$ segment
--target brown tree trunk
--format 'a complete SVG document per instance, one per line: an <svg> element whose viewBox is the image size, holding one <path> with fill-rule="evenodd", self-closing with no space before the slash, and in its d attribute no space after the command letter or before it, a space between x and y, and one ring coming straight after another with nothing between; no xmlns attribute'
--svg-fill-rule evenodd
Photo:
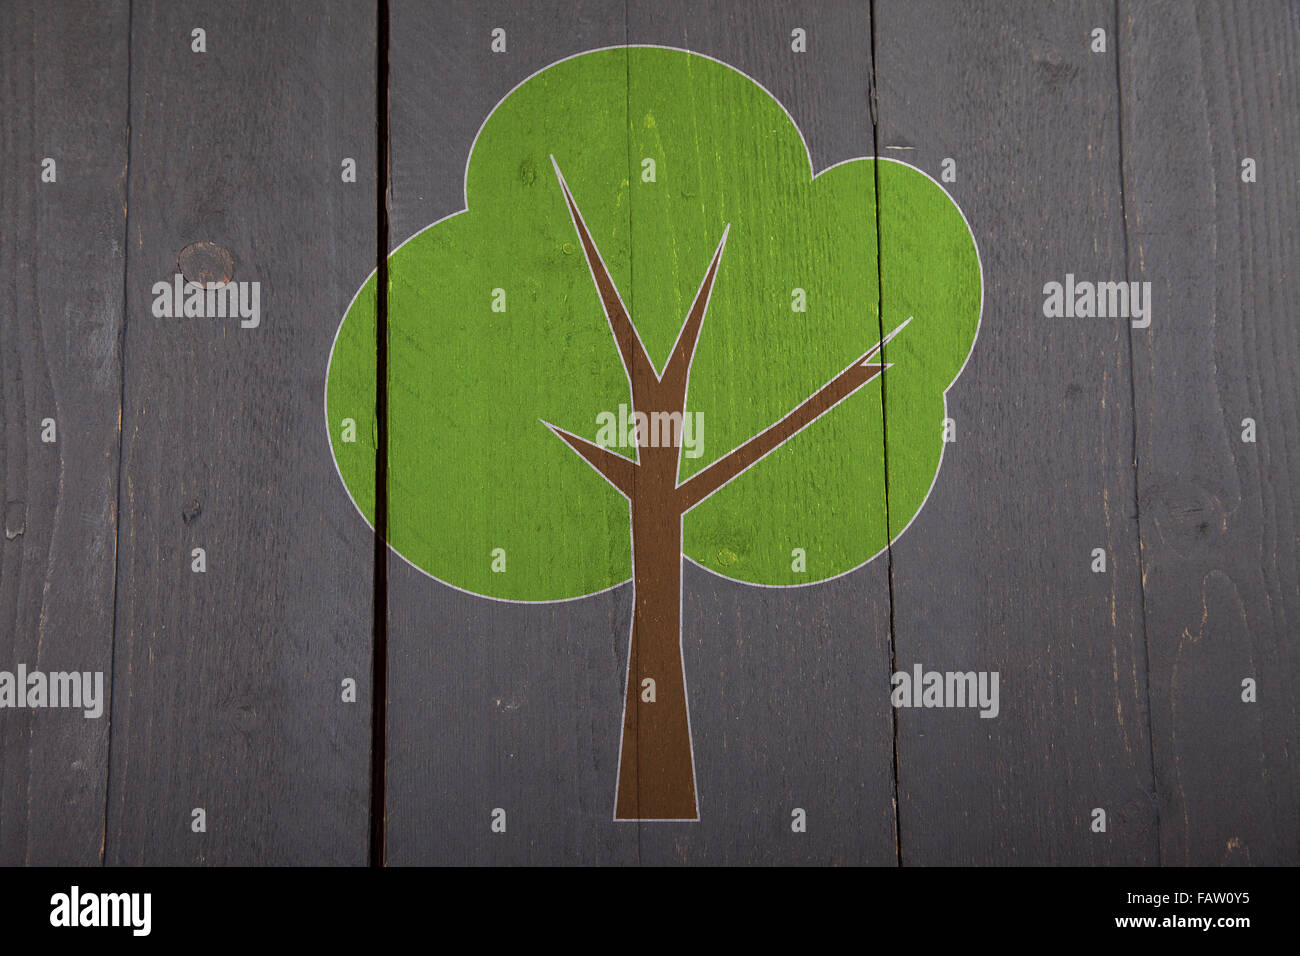
<svg viewBox="0 0 1300 956"><path fill-rule="evenodd" d="M675 486L679 449L642 447L631 499L634 605L615 815L615 819L692 820L698 819L692 748L681 646L682 522ZM653 680L653 696L642 682Z"/></svg>
<svg viewBox="0 0 1300 956"><path fill-rule="evenodd" d="M638 435L637 462L547 423L548 427L631 501L634 605L614 819L625 820L698 820L692 748L681 647L682 515L885 370L882 347L910 321L911 317L783 418L677 486L679 441L661 442L663 435ZM691 363L730 226L725 230L660 377L650 360L553 156L553 164L631 386L632 403L637 414L676 416L678 428L683 428ZM880 352L880 362L869 361Z"/></svg>

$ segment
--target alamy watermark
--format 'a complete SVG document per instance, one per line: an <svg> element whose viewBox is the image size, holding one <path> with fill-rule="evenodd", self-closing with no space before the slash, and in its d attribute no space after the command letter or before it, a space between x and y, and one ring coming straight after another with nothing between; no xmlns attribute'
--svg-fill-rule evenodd
<svg viewBox="0 0 1300 956"><path fill-rule="evenodd" d="M978 671L954 672L925 671L920 663L914 665L912 671L898 671L891 676L891 703L895 708L914 707L937 708L980 708L980 718L997 718L999 711L999 672Z"/></svg>
<svg viewBox="0 0 1300 956"><path fill-rule="evenodd" d="M680 447L686 458L699 458L703 453L704 428L702 412L631 411L626 404L620 404L617 413L606 411L596 415L596 443L604 448L621 447Z"/></svg>
<svg viewBox="0 0 1300 956"><path fill-rule="evenodd" d="M1049 281L1043 287L1043 314L1050 318L1129 318L1133 328L1143 329L1150 326L1152 317L1152 282L1104 281L1094 283L1090 281L1076 281L1073 273L1067 273L1064 283Z"/></svg>
<svg viewBox="0 0 1300 956"><path fill-rule="evenodd" d="M72 885L68 893L57 893L51 896L50 926L58 928L97 927L129 927L135 937L149 936L151 929L151 892L100 893L82 892L78 885Z"/></svg>
<svg viewBox="0 0 1300 956"><path fill-rule="evenodd" d="M0 670L0 709L8 708L21 709L62 708L81 709L88 720L102 717L104 707L104 672L57 671L48 673L37 670L29 672L26 665L19 663L15 672Z"/></svg>
<svg viewBox="0 0 1300 956"><path fill-rule="evenodd" d="M170 283L164 280L156 282L152 288L153 297L152 314L159 318L240 318L241 328L257 328L260 323L260 281L231 281L219 283L200 283L187 280L178 272Z"/></svg>

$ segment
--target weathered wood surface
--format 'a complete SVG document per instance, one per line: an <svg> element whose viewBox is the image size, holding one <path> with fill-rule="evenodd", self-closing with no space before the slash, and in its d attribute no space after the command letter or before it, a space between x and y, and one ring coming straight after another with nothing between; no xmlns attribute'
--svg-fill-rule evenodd
<svg viewBox="0 0 1300 956"><path fill-rule="evenodd" d="M636 827L611 823L630 603L626 588L559 605L525 605L484 599L441 585L392 554L389 563L389 683L386 859L389 864L540 863L568 860L605 864L637 862ZM390 244L395 247L418 230L465 207L464 179L470 144L492 109L515 85L555 60L581 51L626 42L622 5L579 7L559 1L515 7L467 2L445 3L434 17L424 3L400 1L391 5L390 73L392 182ZM508 54L490 52L491 30L506 29ZM494 808L507 811L507 834L489 831Z"/></svg>
<svg viewBox="0 0 1300 956"><path fill-rule="evenodd" d="M611 823L631 594L626 587L565 604L518 605L469 596L388 557L387 863L1300 863L1296 766L1297 474L1296 158L1300 153L1300 15L1289 2L974 3L902 2L534 4L392 1L388 78L376 75L376 11L367 3L211 5L121 1L87 12L77 3L6 3L0 129L0 345L5 539L0 544L0 668L105 670L112 704L101 721L69 711L0 710L0 863L365 863L369 827L373 539L336 476L321 411L325 364L342 310L376 263L375 84L389 84L390 247L462 206L468 146L493 106L523 78L568 54L631 42L683 47L733 64L771 91L800 125L816 169L878 150L938 177L945 156L958 164L948 190L966 214L982 254L985 289L981 335L947 405L958 429L926 506L885 556L833 583L792 590L750 588L685 565L684 641L702 822L693 824ZM151 289L195 240L229 249L238 279L261 281L262 324L152 317ZM1001 672L1001 714L991 721L970 710L890 710L887 677L892 666ZM1065 278L1152 281L1153 326L1043 316L1042 285ZM791 807L809 810L808 834L790 834ZM58 183L39 183L42 157L58 159ZM509 810L509 833L490 833L492 808ZM508 30L509 54L489 51L492 28ZM359 703L340 702L342 678L358 679ZM808 30L809 53L791 53L792 28ZM358 160L358 183L340 182L342 158ZM207 549L208 572L190 572L191 548ZM1258 183L1241 182L1242 158L1257 160ZM207 810L207 833L190 832L193 807ZM208 53L190 52L193 28L206 29ZM46 415L57 420L58 442L39 441ZM1107 811L1107 833L1090 832L1093 808ZM1240 700L1246 677L1258 681L1258 703ZM1257 422L1258 442L1240 441L1245 417ZM1106 53L1088 49L1096 27L1106 30Z"/></svg>
<svg viewBox="0 0 1300 956"><path fill-rule="evenodd" d="M981 329L966 370L948 394L948 412L957 428L926 506L892 547L896 659L900 668L1000 672L1001 713L983 720L967 709L900 710L898 740L902 863L1144 863L1156 860L1156 833L1146 709L1146 668L1137 557L1128 332L1122 319L1045 319L1042 286L1069 273L1094 281L1124 278L1125 263L1114 53L1091 54L1088 36L1095 25L1113 33L1114 9L1109 3L965 5L879 1L875 4L879 134L882 155L898 156L938 177L943 158L955 158L958 179L948 187L970 221L981 252L985 289ZM1109 815L1107 834L1090 833L1090 812L1099 806ZM1107 573L1091 573L1092 549L1108 553Z"/></svg>
<svg viewBox="0 0 1300 956"><path fill-rule="evenodd" d="M1167 864L1293 864L1300 860L1300 778L1297 774L1300 598L1298 495L1300 468L1300 347L1295 303L1300 297L1300 247L1296 227L1300 185L1300 9L1289 3L1121 3L1118 13L1129 275L1152 283L1158 307L1151 330L1133 332L1139 500L1162 861ZM1243 183L1241 163L1247 157L1257 163L1257 182ZM1258 702L1242 702L1242 680L1257 682ZM1257 442L1241 441L1246 417L1257 423Z"/></svg>
<svg viewBox="0 0 1300 956"><path fill-rule="evenodd" d="M867 689L887 686L889 614L884 556L835 581L799 588L762 588L723 579L687 561L683 637L700 785L701 821L694 824L641 823L642 862L896 864L891 715L887 696ZM814 171L873 152L869 104L870 20L866 2L813 2L758 5L736 2L638 2L629 4L628 41L686 48L730 64L766 88L790 113L806 142ZM633 284L639 271L663 267L663 250L634 250ZM863 346L879 339L874 302L864 308ZM791 31L806 29L809 53L792 52ZM792 809L807 811L807 833L791 832ZM702 137L697 162L712 162L707 138ZM861 421L863 431L880 436L881 421ZM744 262L726 262L733 275L745 276ZM854 502L826 502L827 509L852 508ZM862 249L864 262L874 262L875 249ZM863 216L873 216L869 202L862 203Z"/></svg>
<svg viewBox="0 0 1300 956"><path fill-rule="evenodd" d="M387 859L391 862L759 862L895 862L890 717L885 699L859 693L863 681L888 674L888 610L884 566L880 563L821 588L769 591L725 581L686 563L683 633L702 821L611 825L631 588L552 606L528 607L475 598L444 587L394 558L390 563L390 683ZM525 15L468 4L430 22L418 4L394 4L392 58L392 244L463 206L462 179L470 142L497 100L531 73L573 52L625 42L689 47L740 68L773 91L803 125L816 168L872 152L866 90L869 44L865 4L838 4L785 12L640 4L601 13L530 7ZM790 14L815 26L832 68L801 60L789 51ZM802 806L816 822L807 835L790 834L790 812ZM494 26L507 30L509 54L493 54L488 43ZM492 834L489 813L498 806L510 815L507 835ZM646 264L662 260L662 250L645 250Z"/></svg>
<svg viewBox="0 0 1300 956"><path fill-rule="evenodd" d="M339 2L300 8L255 2L221 5L137 2L132 15L131 110L121 511L106 860L110 863L365 863L369 798L369 672L373 555L370 539L335 474L322 415L325 365L341 311L374 264L374 16L363 4ZM195 241L214 242L234 258L234 280L261 282L261 320L257 329L219 318L160 319L152 316L152 285L175 275L179 251ZM340 686L345 676L358 679L359 703L342 704ZM358 159L358 183L340 181L344 157ZM207 53L191 52L191 29L206 29ZM207 572L191 572L191 551L206 548ZM206 810L206 833L191 832L191 810Z"/></svg>
<svg viewBox="0 0 1300 956"><path fill-rule="evenodd" d="M103 671L107 695L112 643L121 376L120 353L125 224L128 15L126 0L101 5L93 18L72 4L6 4L0 36L0 163L0 413L4 427L0 469L5 535L0 546L0 670ZM107 700L103 718L87 720L79 710L6 710L0 713L0 862L4 864L96 864L101 857L108 736ZM41 442L42 420L55 419L55 443ZM55 182L41 182L42 159L54 159Z"/></svg>

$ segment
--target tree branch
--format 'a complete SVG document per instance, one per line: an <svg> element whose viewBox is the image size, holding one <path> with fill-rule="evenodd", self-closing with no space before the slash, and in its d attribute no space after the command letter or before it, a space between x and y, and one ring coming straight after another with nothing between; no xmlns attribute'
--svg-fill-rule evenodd
<svg viewBox="0 0 1300 956"><path fill-rule="evenodd" d="M685 513L748 468L776 449L892 365L868 362L898 330L901 326L784 417L690 478L678 487L680 513Z"/></svg>
<svg viewBox="0 0 1300 956"><path fill-rule="evenodd" d="M665 368L661 379L665 395L670 396L668 407L683 410L689 371L710 298L721 256L725 246L730 227L729 223L725 228L712 260L686 318Z"/></svg>
<svg viewBox="0 0 1300 956"><path fill-rule="evenodd" d="M572 196L555 158L550 156L575 228L582 244L589 268L599 294L633 392L633 403L637 404L639 383L657 381L658 377L609 273Z"/></svg>
<svg viewBox="0 0 1300 956"><path fill-rule="evenodd" d="M903 330L914 317L909 316L862 356L783 418L693 476L678 487L680 510L683 514L840 403L893 364L882 362L869 362L883 347Z"/></svg>
<svg viewBox="0 0 1300 956"><path fill-rule="evenodd" d="M863 360L870 357L870 352L825 385L779 421L750 439L679 486L678 490L681 513L686 512L748 468L783 444L818 418L846 399L889 366L878 364L865 364Z"/></svg>
<svg viewBox="0 0 1300 956"><path fill-rule="evenodd" d="M616 489L626 497L630 498L637 464L630 460L544 421L541 421L555 434L564 441Z"/></svg>

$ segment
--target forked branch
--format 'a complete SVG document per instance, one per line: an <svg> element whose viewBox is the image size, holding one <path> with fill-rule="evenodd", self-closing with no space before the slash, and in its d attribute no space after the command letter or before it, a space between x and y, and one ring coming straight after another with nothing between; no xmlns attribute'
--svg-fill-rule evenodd
<svg viewBox="0 0 1300 956"><path fill-rule="evenodd" d="M730 227L726 227L660 377L655 370L553 155L552 163L630 383L633 409L643 412L659 411L686 414L685 402L690 370ZM815 421L890 367L883 359L872 361L878 352L911 321L910 317L779 421L765 429L675 488L679 514L686 512ZM544 423L623 495L631 499L639 464L550 424Z"/></svg>
<svg viewBox="0 0 1300 956"><path fill-rule="evenodd" d="M574 200L556 160L551 156L553 166L600 297L632 389L634 403L638 403L638 392L658 377L609 273Z"/></svg>
<svg viewBox="0 0 1300 956"><path fill-rule="evenodd" d="M686 318L660 380L666 400L663 404L670 409L684 411L685 398L689 372L714 284L719 263L729 234L730 223L725 228L712 260Z"/></svg>

